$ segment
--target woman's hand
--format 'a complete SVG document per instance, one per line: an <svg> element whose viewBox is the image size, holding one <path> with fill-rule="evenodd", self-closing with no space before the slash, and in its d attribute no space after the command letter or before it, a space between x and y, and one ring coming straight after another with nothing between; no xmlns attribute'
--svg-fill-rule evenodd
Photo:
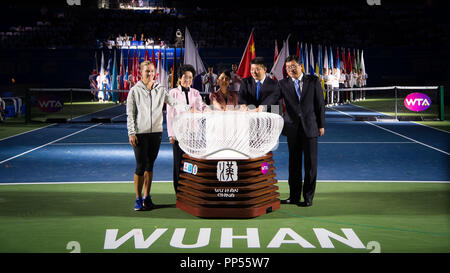
<svg viewBox="0 0 450 273"><path fill-rule="evenodd" d="M136 135L132 135L130 136L129 137L129 142L131 145L132 146L135 148L136 147L138 143L138 139L137 139Z"/></svg>

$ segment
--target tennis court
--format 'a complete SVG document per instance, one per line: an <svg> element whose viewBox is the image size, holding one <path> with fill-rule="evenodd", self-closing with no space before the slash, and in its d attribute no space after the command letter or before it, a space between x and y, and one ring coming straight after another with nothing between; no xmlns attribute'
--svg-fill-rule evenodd
<svg viewBox="0 0 450 273"><path fill-rule="evenodd" d="M90 123L88 114L71 123L53 124L37 130L0 140L0 252L71 252L68 242L77 242L79 252L149 252L153 253L186 252L220 252L245 253L290 252L294 253L313 252L450 252L449 173L449 133L412 122L391 122L353 121L356 116L375 114L369 110L353 105L344 105L327 108L325 136L319 138L319 152L318 183L313 207L306 208L283 204L279 210L251 219L204 219L195 217L176 208L172 182L172 148L164 125L163 139L154 171L152 193L157 209L143 212L134 212L134 192L132 180L135 163L132 147L127 142L125 105L116 105L104 110L104 115L112 117L112 123ZM288 197L288 151L286 138L281 135L278 148L273 152L281 200Z"/></svg>

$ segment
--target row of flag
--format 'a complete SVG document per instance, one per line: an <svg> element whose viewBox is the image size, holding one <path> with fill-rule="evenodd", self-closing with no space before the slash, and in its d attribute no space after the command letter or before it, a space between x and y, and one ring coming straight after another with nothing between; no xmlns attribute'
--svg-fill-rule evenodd
<svg viewBox="0 0 450 273"><path fill-rule="evenodd" d="M128 51L128 56L124 59L124 51L120 49L120 59L118 59L117 50L113 50L108 59L106 67L105 66L105 55L103 51L101 53L100 69L99 71L97 60L97 51L94 56L94 66L93 70L99 72L99 75L105 75L106 71L111 79L110 89L129 89L128 82L128 78L134 82L141 80L140 65L142 61L151 61L156 67L156 76L155 80L160 83L166 83L169 81L168 76L168 60L166 52L166 48L163 49L159 49L158 61L156 61L154 52L150 60L150 55L148 50L145 51L145 55L141 57L140 50Z"/></svg>
<svg viewBox="0 0 450 273"><path fill-rule="evenodd" d="M143 60L152 62L156 68L156 82L170 88L176 87L177 79L177 68L184 64L190 64L195 68L197 76L206 71L196 46L187 27L186 26L185 33L184 58L181 49L180 62L176 62L178 58L175 51L174 61L172 64L172 74L169 82L169 73L168 60L166 52L167 48L159 49L158 60L155 59L155 50L153 46L152 51L152 56L150 61L150 50L145 50L145 55L141 56L141 50L128 51L126 61L124 58L124 51L120 50L120 61L117 60L116 51L109 57L106 69L104 63L104 53L102 52L100 68L100 76L105 75L105 69L109 72L110 84L107 88L99 86L98 89L116 90L114 89L127 90L131 89L130 82L137 82L141 79L140 64ZM297 42L297 47L296 54L301 60L304 74L319 75L323 81L323 76L327 74L334 74L334 68L339 69L344 68L347 73L357 72L361 69L363 74L366 74L364 60L363 51L353 49L335 48L319 45L315 47L311 44ZM284 65L285 58L290 55L289 50L289 35L283 43L282 49L278 52L278 46L275 40L274 63L270 72L276 80L280 80L288 76L287 75ZM236 74L243 78L251 76L250 69L251 66L250 61L256 57L254 34L253 29L247 43ZM98 72L97 57L95 52L95 64L94 69Z"/></svg>
<svg viewBox="0 0 450 273"><path fill-rule="evenodd" d="M363 74L366 74L363 52L358 49L353 49L353 50L338 47L334 49L330 46L330 47L319 45L318 44L315 50L312 44L310 44L297 42L297 47L296 54L301 61L303 70L304 73L314 75L314 74L322 77L327 74L334 74L334 68L339 69L344 68L347 73L357 72L361 69ZM274 59L274 63L270 73L278 80L288 77L287 75L284 64L285 59L290 55L289 50L289 35L283 43L282 49L278 51L277 41L275 41ZM251 76L250 71L250 61L256 56L255 49L254 34L252 30L237 71L237 74L243 78Z"/></svg>
<svg viewBox="0 0 450 273"><path fill-rule="evenodd" d="M107 90L129 90L132 86L129 84L136 83L141 79L140 64L143 61L150 61L156 66L156 72L155 81L167 87L171 88L176 87L177 81L177 69L184 63L193 65L197 73L200 74L206 70L191 36L186 26L185 35L184 55L182 48L180 51L180 56L176 56L178 51L174 50L174 60L172 64L172 71L176 71L169 76L169 65L166 48L159 48L159 53L155 54L155 48L145 50L144 56L141 56L141 50L128 50L126 58L124 58L124 50L120 50L120 60L115 49L110 55L105 68L105 55L103 51L101 53L100 70L97 61L97 51L94 55L94 66L93 70L99 72L100 80L100 85L96 86L91 85L94 89ZM107 85L102 86L103 79L102 77L106 77ZM106 71L109 73L105 76L103 76ZM150 59L150 50L152 51ZM157 56L157 61L155 56Z"/></svg>

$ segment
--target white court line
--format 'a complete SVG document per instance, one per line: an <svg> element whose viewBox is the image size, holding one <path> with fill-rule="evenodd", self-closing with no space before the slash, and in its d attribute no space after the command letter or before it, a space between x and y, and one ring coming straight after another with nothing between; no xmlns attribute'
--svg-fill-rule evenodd
<svg viewBox="0 0 450 273"><path fill-rule="evenodd" d="M111 119L112 120L121 116L126 115L126 113L123 113L123 114L116 116Z"/></svg>
<svg viewBox="0 0 450 273"><path fill-rule="evenodd" d="M424 124L414 121L407 121L412 123L427 127L442 132L450 134L450 132L437 128ZM389 115L376 111L373 110L365 107L353 104L351 105L356 106L372 112L387 116L389 116Z"/></svg>
<svg viewBox="0 0 450 273"><path fill-rule="evenodd" d="M71 118L73 119L68 119L68 121L74 120L82 117L98 113L102 111L105 111L119 106L121 105L112 105L112 106L107 108L101 109L97 111L90 113L85 114L75 117Z"/></svg>
<svg viewBox="0 0 450 273"><path fill-rule="evenodd" d="M321 144L411 144L416 142L408 141L403 141L401 142L318 142ZM66 146L87 145L131 145L127 142L122 142L102 143L88 143L90 142L85 143L79 142L81 143L55 143L50 145L55 146ZM161 144L172 144L169 142L161 142ZM287 144L287 142L281 141L280 144Z"/></svg>
<svg viewBox="0 0 450 273"><path fill-rule="evenodd" d="M100 125L103 123L99 123L83 129L75 132L71 134L60 138L43 145L37 147L17 155L4 160L0 162L0 164L2 164L6 162L16 158L34 151L52 144L56 142L72 136L87 130Z"/></svg>
<svg viewBox="0 0 450 273"><path fill-rule="evenodd" d="M6 183L0 183L0 186L15 185L52 185L59 184L63 185L70 184L131 184L135 182L131 181L82 181L80 182L28 182ZM450 184L450 181L413 181L391 180L317 180L318 183L419 183ZM152 181L152 183L171 183L174 181L168 180L162 180L158 181ZM279 183L288 183L288 180L278 180Z"/></svg>
<svg viewBox="0 0 450 273"><path fill-rule="evenodd" d="M25 134L35 131L49 127L54 125L57 123L53 123L43 127L33 129L29 131L24 132L14 135L6 137L2 139L0 139L0 141L1 141L11 138Z"/></svg>
<svg viewBox="0 0 450 273"><path fill-rule="evenodd" d="M421 142L408 137L393 131L382 127L373 123L368 121L363 121L366 123L374 126L378 128L382 129L391 133L397 135L414 142L416 143L427 147L445 154L448 155L450 155L450 153L446 152L434 147ZM330 108L331 109L351 117L355 117L354 116L336 109Z"/></svg>
<svg viewBox="0 0 450 273"><path fill-rule="evenodd" d="M57 124L58 123L54 123L46 126L30 130L30 131L23 132L18 134L6 137L0 140L1 141L18 136L28 133L38 130L46 128ZM102 109L98 111L91 113L86 114L75 117L71 119L68 119L68 121L72 120L88 115L96 113L102 111L110 109L117 106L116 105L111 107L103 109ZM125 114L121 114L121 115L114 117L113 119L123 115Z"/></svg>
<svg viewBox="0 0 450 273"><path fill-rule="evenodd" d="M66 146L87 145L130 145L130 143L128 142L104 143L84 143L80 142L82 143L54 143L50 145L53 146ZM169 142L161 142L161 144L172 144Z"/></svg>
<svg viewBox="0 0 450 273"><path fill-rule="evenodd" d="M375 124L371 123L367 121L364 121L367 123L384 130L389 132L407 139L412 141L414 142L422 145L440 152L446 154L446 155L450 155L450 153L444 151L434 147L418 141L403 135L395 132L391 130L387 129Z"/></svg>

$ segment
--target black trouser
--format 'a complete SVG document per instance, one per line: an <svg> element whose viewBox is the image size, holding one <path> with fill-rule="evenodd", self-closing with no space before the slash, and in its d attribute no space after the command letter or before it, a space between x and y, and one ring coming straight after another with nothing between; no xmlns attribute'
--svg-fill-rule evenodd
<svg viewBox="0 0 450 273"><path fill-rule="evenodd" d="M159 151L162 135L161 131L160 133L137 134L136 135L138 142L134 149L133 147L136 161L136 167L135 174L139 176L143 176L145 171L152 172L153 170L154 161L156 160Z"/></svg>
<svg viewBox="0 0 450 273"><path fill-rule="evenodd" d="M176 142L172 145L173 147L173 184L175 192L176 193L178 192L178 188L177 190L178 185L180 170L181 166L182 156L184 153L184 151L180 148L179 143L178 141L174 141Z"/></svg>
<svg viewBox="0 0 450 273"><path fill-rule="evenodd" d="M317 137L311 138L306 137L303 131L301 123L296 136L287 137L289 153L289 177L288 182L290 190L290 194L289 198L295 201L300 200L303 187L303 197L305 202L312 202L314 196L317 177L317 165L318 139ZM302 153L304 157L304 164L305 176L303 186L302 183Z"/></svg>

